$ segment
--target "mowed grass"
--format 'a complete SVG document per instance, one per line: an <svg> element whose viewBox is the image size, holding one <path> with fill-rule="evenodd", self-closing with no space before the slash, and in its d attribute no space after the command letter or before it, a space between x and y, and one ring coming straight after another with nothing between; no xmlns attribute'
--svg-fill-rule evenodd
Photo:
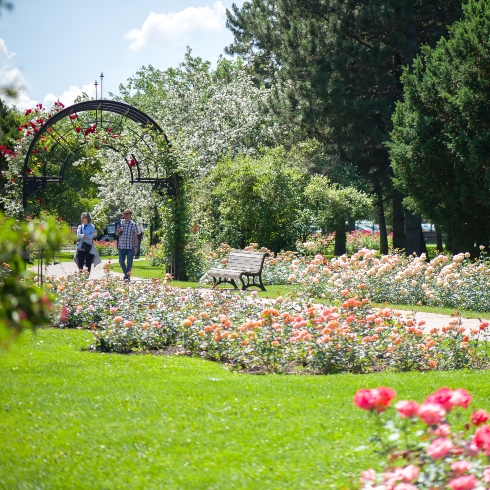
<svg viewBox="0 0 490 490"><path fill-rule="evenodd" d="M26 333L5 353L0 354L0 488L13 489L35 488L58 489L72 488L115 489L283 489L354 488L361 470L370 467L379 467L380 463L367 441L375 426L374 419L352 405L352 397L358 388L385 385L396 389L400 398L421 399L440 386L462 387L474 394L474 408L490 409L489 372L406 373L402 374L309 376L246 375L227 371L222 365L193 358L144 355L109 355L82 351L92 337L88 331L45 329Z"/></svg>

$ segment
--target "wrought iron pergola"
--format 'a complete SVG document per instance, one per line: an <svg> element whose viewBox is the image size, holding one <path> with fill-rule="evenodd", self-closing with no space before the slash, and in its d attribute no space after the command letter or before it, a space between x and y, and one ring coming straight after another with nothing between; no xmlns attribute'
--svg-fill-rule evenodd
<svg viewBox="0 0 490 490"><path fill-rule="evenodd" d="M122 155L128 168L131 183L148 183L157 188L165 188L170 195L175 195L176 189L175 176L166 175L165 166L161 164L162 160L168 157L169 141L162 129L151 117L131 105L111 100L100 99L81 102L60 110L42 124L37 130L27 151L22 172L23 184L22 196L24 209L26 209L28 197L44 189L48 183L61 183L64 179L67 166L78 159L80 150L90 144L94 144L92 135L97 131L98 137L97 143ZM155 138L163 138L166 145L158 145ZM124 133L124 143L119 139Z"/></svg>

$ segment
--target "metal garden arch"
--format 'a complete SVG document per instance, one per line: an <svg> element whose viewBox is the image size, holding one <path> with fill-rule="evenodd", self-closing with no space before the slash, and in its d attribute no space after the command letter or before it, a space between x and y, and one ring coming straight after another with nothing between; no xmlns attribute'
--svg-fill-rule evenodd
<svg viewBox="0 0 490 490"><path fill-rule="evenodd" d="M131 184L140 183L148 183L158 189L165 189L169 196L178 198L178 189L179 177L175 175L168 175L167 167L163 164L170 156L170 145L167 137L159 125L149 116L133 106L117 101L102 99L85 101L60 109L40 126L36 130L25 157L22 174L22 202L25 211L29 197L41 191L50 183L59 183L64 180L66 167L76 161L82 148L92 145L97 149L101 147L118 152L124 160L129 170L129 180ZM179 258L176 250L174 258L174 273L178 278Z"/></svg>

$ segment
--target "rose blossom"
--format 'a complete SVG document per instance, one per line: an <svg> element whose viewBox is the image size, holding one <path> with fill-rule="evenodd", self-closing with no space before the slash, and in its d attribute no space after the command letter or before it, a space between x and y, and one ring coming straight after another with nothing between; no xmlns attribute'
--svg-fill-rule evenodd
<svg viewBox="0 0 490 490"><path fill-rule="evenodd" d="M374 469L371 468L367 470L361 472L361 481L364 482L371 481L375 481L376 479L376 473Z"/></svg>
<svg viewBox="0 0 490 490"><path fill-rule="evenodd" d="M436 436L441 437L447 437L451 432L450 425L448 424L442 424L436 428L433 432Z"/></svg>
<svg viewBox="0 0 490 490"><path fill-rule="evenodd" d="M472 396L465 390L461 388L456 388L458 389L454 390L452 394L450 399L450 403L454 406L458 406L466 409L471 401L472 400Z"/></svg>
<svg viewBox="0 0 490 490"><path fill-rule="evenodd" d="M454 445L449 439L443 438L436 439L427 447L426 452L432 459L443 458L448 455L454 447Z"/></svg>
<svg viewBox="0 0 490 490"><path fill-rule="evenodd" d="M479 409L472 414L470 418L470 422L474 425L478 426L481 425L490 419L490 414L488 414L485 410Z"/></svg>
<svg viewBox="0 0 490 490"><path fill-rule="evenodd" d="M453 407L453 403L451 402L451 398L453 394L453 390L447 387L442 387L429 396L425 399L424 403L434 403L439 405L443 407L446 411L450 411Z"/></svg>
<svg viewBox="0 0 490 490"><path fill-rule="evenodd" d="M465 476L461 476L456 478L452 480L448 483L448 487L452 490L471 490L475 489L476 485L477 485L478 481L474 475L467 475Z"/></svg>
<svg viewBox="0 0 490 490"><path fill-rule="evenodd" d="M414 401L403 400L396 403L395 407L400 417L404 418L407 417L415 417L417 414L419 408L419 404Z"/></svg>
<svg viewBox="0 0 490 490"><path fill-rule="evenodd" d="M408 483L414 481L418 476L420 472L420 468L418 466L411 464L400 470L399 473L403 480Z"/></svg>
<svg viewBox="0 0 490 490"><path fill-rule="evenodd" d="M361 389L357 391L354 397L354 404L360 408L366 410L375 410L378 412L383 412L387 408L391 401L396 396L396 392L390 388L384 387L380 387L372 390L366 389Z"/></svg>
<svg viewBox="0 0 490 490"><path fill-rule="evenodd" d="M418 490L417 487L409 483L398 483L394 488L394 490Z"/></svg>
<svg viewBox="0 0 490 490"><path fill-rule="evenodd" d="M482 476L482 481L486 483L490 483L490 467L488 467L483 471Z"/></svg>
<svg viewBox="0 0 490 490"><path fill-rule="evenodd" d="M469 461L462 460L460 461L455 461L451 463L451 468L456 474L460 475L471 469L472 465Z"/></svg>
<svg viewBox="0 0 490 490"><path fill-rule="evenodd" d="M430 403L424 402L420 407L417 414L427 425L435 425L441 422L444 418L446 414L446 410L439 404L435 403Z"/></svg>
<svg viewBox="0 0 490 490"><path fill-rule="evenodd" d="M486 426L479 427L476 431L473 437L472 442L477 448L484 450L485 454L490 454L490 425L484 425Z"/></svg>

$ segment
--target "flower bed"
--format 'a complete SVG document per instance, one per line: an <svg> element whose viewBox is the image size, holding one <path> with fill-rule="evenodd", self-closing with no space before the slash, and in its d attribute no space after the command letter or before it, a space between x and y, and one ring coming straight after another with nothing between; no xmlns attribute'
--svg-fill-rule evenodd
<svg viewBox="0 0 490 490"><path fill-rule="evenodd" d="M101 257L104 257L118 255L117 242L115 241L110 242L104 241L94 241L94 244Z"/></svg>
<svg viewBox="0 0 490 490"><path fill-rule="evenodd" d="M445 329L424 332L422 323L402 319L390 309L372 309L367 299L362 297L363 287L353 291L343 291L344 298L341 307L327 307L313 304L307 299L276 298L274 304L266 305L256 298L256 294L171 288L163 281L127 285L110 277L100 281L86 281L83 275L77 274L66 278L46 280L46 287L57 292L61 327L90 328L94 330L94 350L125 353L137 350L152 350L174 345L181 353L220 361L235 369L274 372L336 373L343 372L364 373L389 369L395 371L424 370L440 370L481 367L489 365L489 357L484 340L489 323L482 323L479 330L467 334L455 318Z"/></svg>
<svg viewBox="0 0 490 490"><path fill-rule="evenodd" d="M385 255L380 258L376 257L376 250L363 249L349 257L346 255L327 261L319 254L310 262L300 258L295 259L291 265L290 283L298 284L304 293L311 296L327 298L335 298L345 288L355 288L361 285L365 285L365 291L372 301L399 304L413 304L450 307L478 311L490 311L490 260L484 253L477 260L471 261L468 254L459 254L452 257L440 254L428 263L424 254L420 257L395 254Z"/></svg>
<svg viewBox="0 0 490 490"><path fill-rule="evenodd" d="M482 490L490 488L490 467L487 462L490 451L490 425L486 424L490 416L485 410L476 410L469 416L462 413L462 409L467 409L472 399L471 395L464 389L441 388L427 397L420 406L416 401L399 401L396 405L396 417L391 416L388 407L397 394L390 388L380 387L375 389L360 389L354 397L354 404L373 413L384 430L373 438L377 446L377 452L387 457L388 465L382 473L377 473L372 469L363 472L360 481L363 490L414 490L421 489ZM388 415L383 418L383 412L388 409Z"/></svg>

